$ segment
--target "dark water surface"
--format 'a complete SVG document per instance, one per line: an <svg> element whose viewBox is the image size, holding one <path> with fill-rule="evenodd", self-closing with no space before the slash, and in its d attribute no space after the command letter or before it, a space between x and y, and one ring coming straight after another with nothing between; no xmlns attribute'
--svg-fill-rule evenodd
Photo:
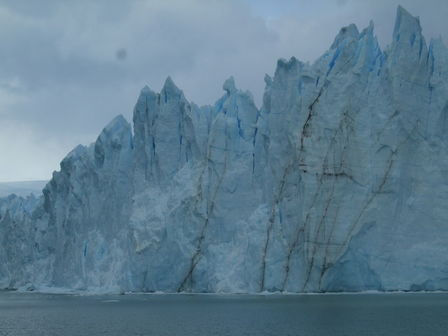
<svg viewBox="0 0 448 336"><path fill-rule="evenodd" d="M223 335L270 335L281 336L285 335L316 336L330 335L335 336L391 335L398 336L448 335L448 294L399 294L377 295L315 295L293 296L266 296L164 295L88 296L25 294L9 292L0 292L0 336L31 335L121 335L196 335L200 336Z"/></svg>

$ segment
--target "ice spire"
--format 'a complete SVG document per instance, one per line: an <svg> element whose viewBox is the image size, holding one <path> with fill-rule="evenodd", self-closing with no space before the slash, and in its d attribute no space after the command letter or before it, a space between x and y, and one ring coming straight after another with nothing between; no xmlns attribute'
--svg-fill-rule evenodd
<svg viewBox="0 0 448 336"><path fill-rule="evenodd" d="M395 26L393 34L393 38L394 42L398 42L404 38L409 38L412 45L416 37L421 35L422 29L420 25L420 21L418 17L413 16L406 10L402 6L398 6L397 11Z"/></svg>
<svg viewBox="0 0 448 336"><path fill-rule="evenodd" d="M230 95L236 91L236 87L234 77L232 76L226 80L223 85L223 90L225 90L226 91L228 95Z"/></svg>

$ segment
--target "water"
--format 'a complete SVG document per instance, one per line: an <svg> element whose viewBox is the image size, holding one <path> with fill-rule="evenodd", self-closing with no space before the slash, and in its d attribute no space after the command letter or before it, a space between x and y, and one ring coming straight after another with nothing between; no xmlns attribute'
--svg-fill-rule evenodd
<svg viewBox="0 0 448 336"><path fill-rule="evenodd" d="M24 294L0 291L0 336L33 335L47 335L67 336L72 335L152 335L194 335L201 336L224 335L252 335L343 336L385 335L402 336L448 335L448 294L400 294L378 295L316 295L294 296L268 296L162 295L88 296Z"/></svg>

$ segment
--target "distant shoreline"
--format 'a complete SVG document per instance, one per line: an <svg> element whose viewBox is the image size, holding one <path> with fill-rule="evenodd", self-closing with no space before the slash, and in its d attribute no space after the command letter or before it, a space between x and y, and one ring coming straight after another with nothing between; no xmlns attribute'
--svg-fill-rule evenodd
<svg viewBox="0 0 448 336"><path fill-rule="evenodd" d="M31 180L29 181L20 181L4 182L0 182L0 198L6 197L13 194L20 196L25 197L32 194L39 195L42 193L42 190L49 181L47 180Z"/></svg>

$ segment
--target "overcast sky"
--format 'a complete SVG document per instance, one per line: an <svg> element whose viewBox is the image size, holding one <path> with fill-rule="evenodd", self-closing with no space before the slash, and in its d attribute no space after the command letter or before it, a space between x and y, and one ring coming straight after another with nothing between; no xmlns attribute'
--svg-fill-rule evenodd
<svg viewBox="0 0 448 336"><path fill-rule="evenodd" d="M374 20L376 33L383 47L390 42L397 5L401 4L415 15L420 16L426 38L442 36L446 43L448 36L448 0L162 0L65 0L0 0L0 181L11 181L49 178L67 152L79 143L88 144L94 141L101 130L115 115L122 114L130 121L133 107L141 88L146 84L158 92L169 74L189 99L201 105L214 103L222 94L222 82L233 74L239 88L251 90L259 104L264 86L263 76L274 72L277 59L294 56L310 63L326 50L341 27L355 22L360 29L367 26L370 19Z"/></svg>

